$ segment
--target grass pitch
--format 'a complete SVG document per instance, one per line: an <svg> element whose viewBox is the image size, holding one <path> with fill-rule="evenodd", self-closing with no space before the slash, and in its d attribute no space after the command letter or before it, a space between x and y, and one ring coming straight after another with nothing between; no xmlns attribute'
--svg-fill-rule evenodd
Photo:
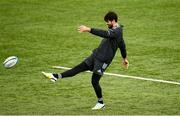
<svg viewBox="0 0 180 116"><path fill-rule="evenodd" d="M95 0L23 0L0 0L0 60L2 63L7 56L15 55L19 57L19 63L13 69L4 69L2 65L0 67L0 114L3 115L20 115L51 114L49 115L57 114L61 115L66 114L72 114L107 115L114 114L129 115L133 114L138 115L180 115L180 86L176 85L164 84L138 80L105 76L101 80L101 85L103 89L104 100L106 104L106 109L98 111L91 111L91 107L95 106L96 100L95 95L90 83L91 75L87 73L82 73L72 78L60 80L58 83L52 83L42 77L41 71L52 72L62 72L63 70L50 69L54 65L59 65L68 67L72 67L81 62L86 57L91 54L92 49L96 48L101 40L97 37L86 33L81 34L77 32L77 27L82 24L93 27L107 29L103 19L104 15L107 11L112 10L116 12L120 15L120 21L124 26L124 36L127 48L130 65L128 70L121 68L121 56L118 50L114 60L107 72L129 75L140 76L173 81L180 82L180 32L180 17L179 15L180 1L178 0Z"/></svg>

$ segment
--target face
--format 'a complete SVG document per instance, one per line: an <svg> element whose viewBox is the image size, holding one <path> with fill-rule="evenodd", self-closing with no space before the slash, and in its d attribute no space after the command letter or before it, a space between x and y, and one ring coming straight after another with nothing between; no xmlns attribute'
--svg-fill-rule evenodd
<svg viewBox="0 0 180 116"><path fill-rule="evenodd" d="M112 28L113 26L113 21L109 21L109 19L106 23L108 27L108 28Z"/></svg>

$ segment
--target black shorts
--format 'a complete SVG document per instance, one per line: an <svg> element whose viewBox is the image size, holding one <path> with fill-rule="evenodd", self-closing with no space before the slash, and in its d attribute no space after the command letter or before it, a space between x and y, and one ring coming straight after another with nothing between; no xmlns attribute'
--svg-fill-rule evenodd
<svg viewBox="0 0 180 116"><path fill-rule="evenodd" d="M96 74L101 75L103 75L104 71L106 70L109 65L108 63L102 62L97 59L92 55L88 57L83 61L89 66L90 71L91 71Z"/></svg>

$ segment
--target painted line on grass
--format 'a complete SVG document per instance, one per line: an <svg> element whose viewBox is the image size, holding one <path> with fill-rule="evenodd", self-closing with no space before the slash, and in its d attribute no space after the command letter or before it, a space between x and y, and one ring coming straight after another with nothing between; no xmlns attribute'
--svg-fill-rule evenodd
<svg viewBox="0 0 180 116"><path fill-rule="evenodd" d="M172 81L162 80L149 78L134 76L125 75L110 73L106 73L105 71L104 75L113 76L120 77L131 78L132 79L143 80L155 82L165 83L170 84L180 85L180 83L178 82ZM60 69L64 69L67 70L71 69L71 68L59 66L53 66L52 68ZM92 73L91 71L87 71L85 72Z"/></svg>

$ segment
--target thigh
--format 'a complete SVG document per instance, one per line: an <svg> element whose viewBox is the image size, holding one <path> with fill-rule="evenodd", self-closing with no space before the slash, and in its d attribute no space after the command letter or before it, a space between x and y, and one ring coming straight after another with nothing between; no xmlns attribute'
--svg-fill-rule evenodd
<svg viewBox="0 0 180 116"><path fill-rule="evenodd" d="M82 62L85 62L89 68L90 71L92 71L94 66L94 57L92 55L88 57Z"/></svg>
<svg viewBox="0 0 180 116"><path fill-rule="evenodd" d="M102 62L96 59L94 59L94 64L93 73L100 75L103 75L104 71L106 70L109 65L110 64L108 64L104 62Z"/></svg>
<svg viewBox="0 0 180 116"><path fill-rule="evenodd" d="M74 76L79 73L82 72L89 70L89 69L88 65L84 62L81 62L81 63L77 65L71 69L66 71L62 73L61 74L63 78L66 77L70 77Z"/></svg>

